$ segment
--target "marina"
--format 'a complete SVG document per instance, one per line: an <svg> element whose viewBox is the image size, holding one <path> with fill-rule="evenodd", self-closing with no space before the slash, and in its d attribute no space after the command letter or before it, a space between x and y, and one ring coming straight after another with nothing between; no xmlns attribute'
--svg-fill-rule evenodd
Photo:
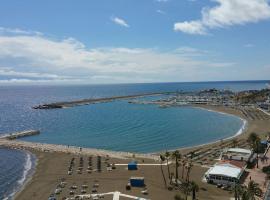
<svg viewBox="0 0 270 200"><path fill-rule="evenodd" d="M34 108L32 109L55 109L72 107L77 106L93 104L98 103L105 103L110 102L116 100L121 100L135 98L150 96L160 95L165 94L172 94L169 92L165 92L167 93L149 93L133 95L119 96L110 97L104 98L95 98L70 101L53 103L48 104L44 104L32 107Z"/></svg>

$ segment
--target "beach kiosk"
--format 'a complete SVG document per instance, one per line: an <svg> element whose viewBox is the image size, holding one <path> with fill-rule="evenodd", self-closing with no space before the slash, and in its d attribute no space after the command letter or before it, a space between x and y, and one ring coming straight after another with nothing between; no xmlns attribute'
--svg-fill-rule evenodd
<svg viewBox="0 0 270 200"><path fill-rule="evenodd" d="M145 186L144 181L144 177L131 177L130 180L130 185L133 187L144 187Z"/></svg>
<svg viewBox="0 0 270 200"><path fill-rule="evenodd" d="M137 163L135 161L131 161L133 162L128 163L128 170L137 170Z"/></svg>

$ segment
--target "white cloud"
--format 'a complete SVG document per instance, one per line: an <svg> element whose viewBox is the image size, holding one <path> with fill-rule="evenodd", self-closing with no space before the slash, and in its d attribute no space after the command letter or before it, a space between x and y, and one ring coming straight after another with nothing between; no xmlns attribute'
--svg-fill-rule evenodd
<svg viewBox="0 0 270 200"><path fill-rule="evenodd" d="M182 54L180 55L191 56L204 56L208 54L209 54L209 52L205 50L202 50L186 46L182 46L184 47L180 47L175 50L175 52Z"/></svg>
<svg viewBox="0 0 270 200"><path fill-rule="evenodd" d="M115 24L125 27L127 27L128 29L129 25L124 19L123 19L116 17L112 17L111 19Z"/></svg>
<svg viewBox="0 0 270 200"><path fill-rule="evenodd" d="M39 36L44 35L41 32L29 30L25 30L17 28L13 28L12 30L12 28L0 27L0 34L14 34L29 35L41 35Z"/></svg>
<svg viewBox="0 0 270 200"><path fill-rule="evenodd" d="M174 23L174 31L181 31L185 33L192 34L205 34L207 29L217 28L221 28L229 26L238 25L243 25L249 23L255 23L262 20L270 19L270 7L267 0L211 0L214 2L218 3L218 5L211 8L205 6L202 10L202 15L201 19L197 20L181 22Z"/></svg>
<svg viewBox="0 0 270 200"><path fill-rule="evenodd" d="M126 48L122 47L100 48L88 48L82 43L73 38L58 40L36 35L20 35L12 36L0 35L0 79L0 83L19 82L36 82L40 83L47 82L76 82L97 83L141 82L186 81L215 80L215 74L224 68L231 68L236 64L232 62L220 62L213 60L209 60L201 57L207 54L203 51L188 47L182 47L168 51L160 51L159 49L143 48Z"/></svg>
<svg viewBox="0 0 270 200"><path fill-rule="evenodd" d="M31 72L23 72L15 71L8 69L3 68L2 70L0 67L0 76L11 77L19 77L34 78L55 79L65 79L69 78L65 76L61 76L54 74L41 73Z"/></svg>
<svg viewBox="0 0 270 200"><path fill-rule="evenodd" d="M9 79L0 79L0 84L63 84L67 83L66 84L70 83L70 79L56 79L52 80L44 79L40 79L36 80L24 78L13 78ZM82 82L78 79L72 79L72 83L80 83Z"/></svg>
<svg viewBox="0 0 270 200"><path fill-rule="evenodd" d="M186 22L182 22L176 23L174 25L174 30L176 31L180 31L190 34L197 34L204 35L206 34L206 30L203 24L199 21L189 21L191 22L184 21Z"/></svg>

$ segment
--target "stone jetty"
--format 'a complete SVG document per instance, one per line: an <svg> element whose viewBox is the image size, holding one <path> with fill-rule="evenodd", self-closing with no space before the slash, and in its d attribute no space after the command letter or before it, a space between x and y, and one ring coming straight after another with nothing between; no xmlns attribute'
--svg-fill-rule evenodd
<svg viewBox="0 0 270 200"><path fill-rule="evenodd" d="M2 138L10 140L12 140L24 137L36 135L40 134L40 131L38 130L28 130L24 131L18 132L7 134L1 137Z"/></svg>
<svg viewBox="0 0 270 200"><path fill-rule="evenodd" d="M160 92L158 93L149 93L132 95L120 96L109 97L103 98L94 98L77 100L71 101L59 102L47 104L38 105L33 107L33 109L50 109L65 108L83 105L85 105L97 103L101 103L110 102L115 100L119 100L135 98L148 96L152 96L166 94L172 94L169 92Z"/></svg>

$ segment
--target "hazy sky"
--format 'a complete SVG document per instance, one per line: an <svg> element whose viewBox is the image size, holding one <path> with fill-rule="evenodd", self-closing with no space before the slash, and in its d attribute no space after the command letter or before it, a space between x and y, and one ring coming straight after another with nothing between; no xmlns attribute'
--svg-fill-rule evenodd
<svg viewBox="0 0 270 200"><path fill-rule="evenodd" d="M118 83L151 82L210 81L223 80L249 80L270 79L270 0L75 0L48 0L44 1L34 0L0 0L0 84L45 83L55 84L86 83Z"/></svg>

